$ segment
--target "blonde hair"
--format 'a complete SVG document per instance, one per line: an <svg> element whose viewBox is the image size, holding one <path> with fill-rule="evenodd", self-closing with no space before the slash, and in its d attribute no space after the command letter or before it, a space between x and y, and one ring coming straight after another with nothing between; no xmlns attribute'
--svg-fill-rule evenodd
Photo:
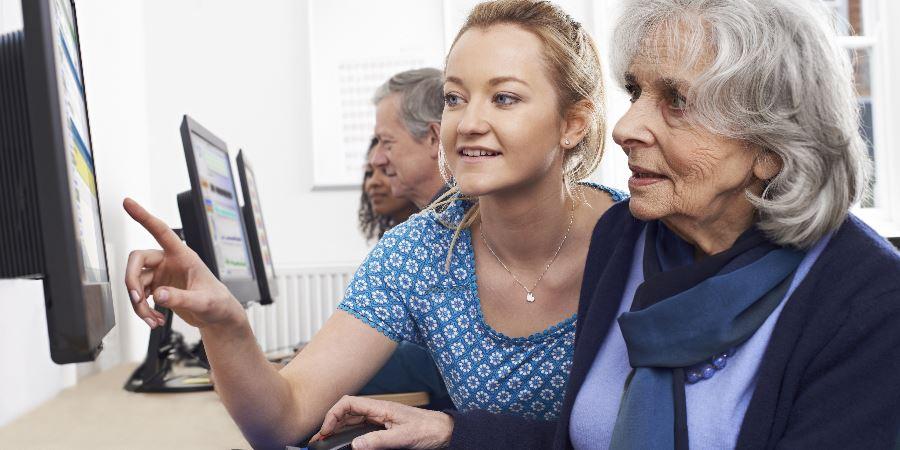
<svg viewBox="0 0 900 450"><path fill-rule="evenodd" d="M544 45L544 62L557 89L558 107L561 116L580 103L586 105L590 116L584 138L565 154L563 162L563 177L567 193L572 197L577 190L577 183L592 174L600 163L604 149L604 136L606 131L605 110L605 93L600 59L595 43L586 30L559 7L548 1L522 0L495 0L481 3L475 6L455 38L451 50L462 35L471 28L485 29L502 24L515 25L536 35ZM461 230L470 227L479 218L479 206L476 198L465 197L455 186L426 209L432 210L444 206L462 197L474 203L456 227L446 262L449 268L450 256ZM450 183L450 177L442 150L439 162L442 176Z"/></svg>

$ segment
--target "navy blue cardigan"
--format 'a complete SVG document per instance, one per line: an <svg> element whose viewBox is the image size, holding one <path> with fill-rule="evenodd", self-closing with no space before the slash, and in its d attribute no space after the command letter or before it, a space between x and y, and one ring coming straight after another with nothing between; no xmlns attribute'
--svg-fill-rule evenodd
<svg viewBox="0 0 900 450"><path fill-rule="evenodd" d="M900 256L888 242L851 215L836 233L784 307L774 329L759 370L758 381L739 433L737 449L799 448L834 449L861 448L892 448L897 442L900 425ZM571 449L568 429L572 406L603 340L615 318L632 263L634 245L645 223L632 217L626 200L611 207L596 224L587 258L580 299L574 359L559 422L545 422L476 410L450 413L456 419L450 448Z"/></svg>

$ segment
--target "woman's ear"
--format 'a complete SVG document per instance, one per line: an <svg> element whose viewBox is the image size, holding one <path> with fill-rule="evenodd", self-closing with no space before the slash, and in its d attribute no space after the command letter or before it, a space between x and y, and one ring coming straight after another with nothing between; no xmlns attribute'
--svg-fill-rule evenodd
<svg viewBox="0 0 900 450"><path fill-rule="evenodd" d="M569 108L564 118L562 125L560 145L565 151L574 148L583 140L588 130L593 115L594 109L592 103L587 100L581 100Z"/></svg>
<svg viewBox="0 0 900 450"><path fill-rule="evenodd" d="M755 159L752 170L755 177L760 180L770 180L779 174L783 166L783 162L779 155L769 150L760 150Z"/></svg>

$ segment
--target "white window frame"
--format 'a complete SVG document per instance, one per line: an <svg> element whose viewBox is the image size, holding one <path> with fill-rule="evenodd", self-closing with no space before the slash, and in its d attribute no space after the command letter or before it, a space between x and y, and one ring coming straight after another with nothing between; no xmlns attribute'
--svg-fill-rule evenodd
<svg viewBox="0 0 900 450"><path fill-rule="evenodd" d="M891 81L900 77L900 31L895 24L900 22L900 5L890 0L862 0L863 36L845 36L840 38L840 44L847 49L867 49L869 54L873 128L873 142L875 158L875 166L873 171L877 178L873 194L875 202L875 207L864 208L857 206L853 212L882 235L894 237L900 236L900 182L896 176L900 171L900 157L897 153L897 148L900 143L900 131L896 125L900 116L900 108L896 107L900 99L900 89L893 87Z"/></svg>

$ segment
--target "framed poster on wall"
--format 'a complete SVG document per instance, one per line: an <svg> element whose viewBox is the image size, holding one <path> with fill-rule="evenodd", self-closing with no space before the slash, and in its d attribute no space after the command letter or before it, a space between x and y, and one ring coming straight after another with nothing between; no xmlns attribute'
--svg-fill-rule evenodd
<svg viewBox="0 0 900 450"><path fill-rule="evenodd" d="M355 189L361 186L365 154L374 130L375 110L372 99L376 88L398 71L428 66L439 68L443 66L444 46L443 2L439 0L396 0L373 2L347 0L309 1L310 62L313 169L313 189Z"/></svg>

